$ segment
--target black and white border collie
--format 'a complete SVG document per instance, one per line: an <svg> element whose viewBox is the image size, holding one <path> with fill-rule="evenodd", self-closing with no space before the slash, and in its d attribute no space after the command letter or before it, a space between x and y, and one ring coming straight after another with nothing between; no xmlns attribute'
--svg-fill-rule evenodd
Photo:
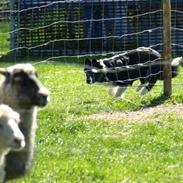
<svg viewBox="0 0 183 183"><path fill-rule="evenodd" d="M86 58L85 63L84 70L86 74L86 81L88 84L99 83L108 84L112 86L109 90L109 95L116 97L123 97L126 90L128 86L132 86L133 82L140 79L140 84L137 88L137 91L140 91L142 88L141 94L142 96L149 92L153 87L158 80L163 80L163 69L164 63L160 54L155 50L151 48L147 47L141 47L124 53L118 54L110 58L98 59L99 60ZM178 72L178 67L183 57L178 57L172 61L172 77L176 77Z"/></svg>

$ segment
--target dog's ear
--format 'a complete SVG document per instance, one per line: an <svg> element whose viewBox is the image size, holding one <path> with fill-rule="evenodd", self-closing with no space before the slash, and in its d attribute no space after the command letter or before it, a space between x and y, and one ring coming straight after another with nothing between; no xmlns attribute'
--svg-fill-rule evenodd
<svg viewBox="0 0 183 183"><path fill-rule="evenodd" d="M83 64L91 66L92 65L92 61L88 58L86 58L85 61L85 63Z"/></svg>
<svg viewBox="0 0 183 183"><path fill-rule="evenodd" d="M0 69L0 74L4 76L6 78L6 82L8 82L10 79L11 74L10 73L7 69L1 68Z"/></svg>
<svg viewBox="0 0 183 183"><path fill-rule="evenodd" d="M99 62L95 59L92 59L92 63L95 65Z"/></svg>
<svg viewBox="0 0 183 183"><path fill-rule="evenodd" d="M92 59L92 65L97 68L102 68L101 63L100 65L100 60L94 59Z"/></svg>
<svg viewBox="0 0 183 183"><path fill-rule="evenodd" d="M4 76L5 77L9 77L10 76L10 72L6 69L0 68L0 74Z"/></svg>

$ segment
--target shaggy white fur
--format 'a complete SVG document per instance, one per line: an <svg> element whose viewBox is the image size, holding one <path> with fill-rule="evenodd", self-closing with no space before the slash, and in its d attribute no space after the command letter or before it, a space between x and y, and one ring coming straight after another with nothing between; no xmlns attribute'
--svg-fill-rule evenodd
<svg viewBox="0 0 183 183"><path fill-rule="evenodd" d="M12 150L17 151L23 149L25 146L25 141L24 136L20 130L18 126L19 120L20 122L19 115L19 114L14 111L9 107L7 105L1 104L0 107L0 183L2 183L4 180L5 172L4 167L5 169L5 157L11 149Z"/></svg>

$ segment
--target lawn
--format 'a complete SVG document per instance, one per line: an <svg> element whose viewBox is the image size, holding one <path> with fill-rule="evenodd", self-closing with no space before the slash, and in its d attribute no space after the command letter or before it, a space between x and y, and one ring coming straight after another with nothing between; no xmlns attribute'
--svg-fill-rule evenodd
<svg viewBox="0 0 183 183"><path fill-rule="evenodd" d="M85 82L85 76L81 66L72 64L55 64L36 64L38 70L40 79L51 91L51 102L45 109L39 109L38 118L38 126L36 140L36 151L33 165L30 174L24 178L16 181L8 181L15 183L123 183L121 182L130 183L146 183L169 182L174 183L183 182L183 116L170 112L157 111L152 115L147 118L137 121L124 118L114 119L88 119L87 117L92 114L119 111L139 110L142 106L155 105L162 103L167 103L171 104L182 103L183 99L183 91L181 86L174 86L173 91L173 96L168 99L161 97L162 87L158 86L153 89L148 95L142 98L138 94L133 87L128 90L125 99L114 99L107 95L108 87L99 85L87 85ZM181 75L173 80L174 84L183 82ZM157 84L162 86L162 83Z"/></svg>
<svg viewBox="0 0 183 183"><path fill-rule="evenodd" d="M4 56L7 52L8 53L10 45L10 36L9 31L10 33L9 29L10 30L9 26L9 22L3 21L5 22L0 22L0 58L3 54Z"/></svg>

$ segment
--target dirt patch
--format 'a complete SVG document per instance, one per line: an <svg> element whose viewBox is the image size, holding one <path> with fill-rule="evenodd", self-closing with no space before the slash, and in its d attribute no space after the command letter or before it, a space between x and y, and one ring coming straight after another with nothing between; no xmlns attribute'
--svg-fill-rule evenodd
<svg viewBox="0 0 183 183"><path fill-rule="evenodd" d="M183 104L172 105L168 104L166 105L161 105L153 107L149 107L143 108L137 111L127 111L119 112L103 113L93 114L86 117L88 119L94 120L95 119L115 120L120 120L120 119L136 121L143 120L148 118L154 114L157 113L175 113L178 115L183 115Z"/></svg>

